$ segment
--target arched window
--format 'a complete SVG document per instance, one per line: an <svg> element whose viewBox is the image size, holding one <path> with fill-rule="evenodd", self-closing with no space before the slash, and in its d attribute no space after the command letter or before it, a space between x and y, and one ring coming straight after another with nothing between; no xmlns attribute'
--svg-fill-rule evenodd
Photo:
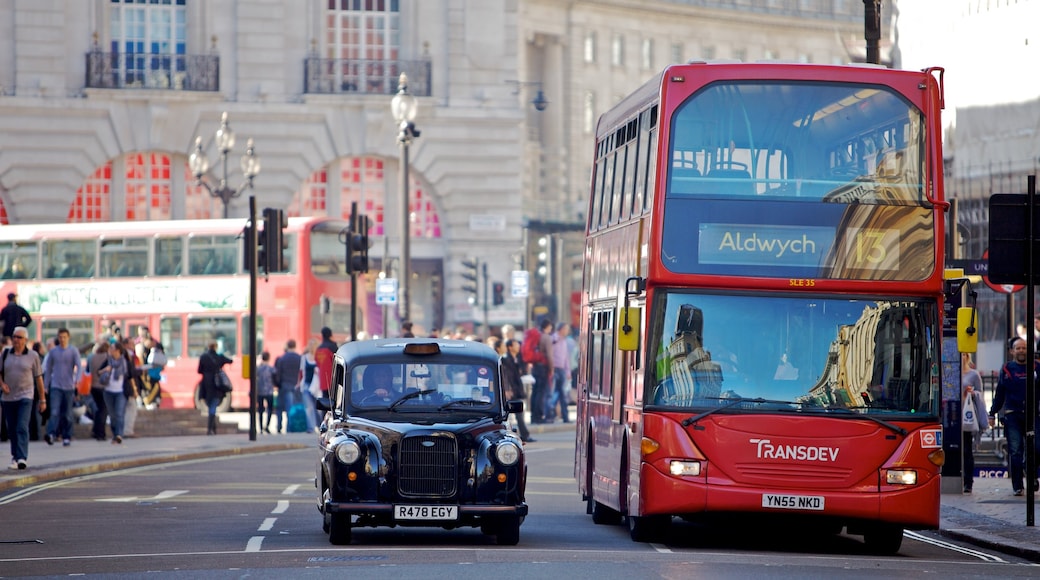
<svg viewBox="0 0 1040 580"><path fill-rule="evenodd" d="M174 194L174 182L184 183L185 219L207 219L221 217L223 209L220 200L212 197L204 187L195 185L195 179L185 162L176 168L168 154L155 152L137 152L124 155L121 164L108 162L96 170L79 189L75 200L70 208L67 221L71 223L82 222L167 220L173 218ZM121 195L124 202L118 216L113 211L113 201ZM123 168L121 179L117 179L113 174L113 166ZM174 170L182 172L182 180L172 180Z"/></svg>
<svg viewBox="0 0 1040 580"><path fill-rule="evenodd" d="M125 156L126 194L125 199L126 221L166 220L171 218L171 161L168 155L157 153L133 153Z"/></svg>
<svg viewBox="0 0 1040 580"><path fill-rule="evenodd" d="M111 221L110 203L110 194L112 171L112 162L108 162L96 170L77 191L76 198L70 209L67 220L71 223L78 223Z"/></svg>
<svg viewBox="0 0 1040 580"><path fill-rule="evenodd" d="M386 186L383 160L373 157L347 157L338 162L338 173L340 218L349 219L351 204L357 202L359 212L368 216L372 221L369 233L373 236L382 236L385 232L385 198ZM410 176L410 189L411 237L416 238L441 238L440 218L435 203L428 194L420 180L414 174ZM313 173L296 193L287 211L290 216L328 215L329 199L329 170L324 168Z"/></svg>

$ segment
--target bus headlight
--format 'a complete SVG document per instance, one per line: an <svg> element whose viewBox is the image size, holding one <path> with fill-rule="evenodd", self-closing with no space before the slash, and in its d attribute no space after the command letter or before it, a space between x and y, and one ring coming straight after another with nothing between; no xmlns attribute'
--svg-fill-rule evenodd
<svg viewBox="0 0 1040 580"><path fill-rule="evenodd" d="M517 463L520 457L520 450L517 445L508 441L497 444L495 451L495 456L498 462L504 466L511 466Z"/></svg>
<svg viewBox="0 0 1040 580"><path fill-rule="evenodd" d="M886 471L886 483L890 485L917 485L917 474L916 470L908 469L890 469Z"/></svg>
<svg viewBox="0 0 1040 580"><path fill-rule="evenodd" d="M699 476L701 472L701 461L675 460L671 460L669 466L670 474L674 476Z"/></svg>
<svg viewBox="0 0 1040 580"><path fill-rule="evenodd" d="M361 452L359 445L354 441L344 441L337 446L335 453L338 460L345 465L349 465L354 463L360 458Z"/></svg>

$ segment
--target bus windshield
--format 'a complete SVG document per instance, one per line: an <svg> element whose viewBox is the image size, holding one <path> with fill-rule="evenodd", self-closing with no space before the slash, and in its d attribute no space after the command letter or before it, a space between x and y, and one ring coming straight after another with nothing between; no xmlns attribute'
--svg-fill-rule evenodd
<svg viewBox="0 0 1040 580"><path fill-rule="evenodd" d="M680 105L672 118L670 145L671 168L668 187L670 196L761 196L829 202L899 205L920 205L924 199L923 186L925 150L923 114L906 100L886 87L853 83L734 81L710 84Z"/></svg>
<svg viewBox="0 0 1040 580"><path fill-rule="evenodd" d="M648 347L652 357L645 399L647 407L701 410L726 407L740 412L785 409L793 411L850 411L874 414L916 414L933 418L938 412L938 394L933 375L938 356L931 328L935 328L936 304L930 300L874 300L863 298L828 298L817 296L764 296L657 291Z"/></svg>

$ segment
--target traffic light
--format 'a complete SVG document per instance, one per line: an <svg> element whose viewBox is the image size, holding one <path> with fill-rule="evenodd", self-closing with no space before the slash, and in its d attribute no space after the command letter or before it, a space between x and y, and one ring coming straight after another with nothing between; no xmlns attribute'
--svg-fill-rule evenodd
<svg viewBox="0 0 1040 580"><path fill-rule="evenodd" d="M262 235L259 250L257 247L257 243L255 239L255 229L251 226L244 228L243 235L244 244L243 259L243 270L248 273L253 271L254 262L258 254L262 254L264 250L262 246Z"/></svg>
<svg viewBox="0 0 1040 580"><path fill-rule="evenodd" d="M264 267L267 273L284 272L288 270L284 255L284 230L287 225L284 210L269 208L263 208L263 217L265 225L260 241L260 250L261 256L258 260Z"/></svg>
<svg viewBox="0 0 1040 580"><path fill-rule="evenodd" d="M357 220L356 231L352 229L349 233L347 240L347 267L349 273L367 273L369 269L368 253L369 245L369 221L366 215L358 215Z"/></svg>
<svg viewBox="0 0 1040 580"><path fill-rule="evenodd" d="M493 305L497 306L504 304L504 284L501 282L493 282Z"/></svg>
<svg viewBox="0 0 1040 580"><path fill-rule="evenodd" d="M462 290L469 294L468 300L470 304L476 304L478 291L477 289L479 261L476 258L471 260L463 260L462 264L465 269L462 274L462 277L471 283L462 285Z"/></svg>

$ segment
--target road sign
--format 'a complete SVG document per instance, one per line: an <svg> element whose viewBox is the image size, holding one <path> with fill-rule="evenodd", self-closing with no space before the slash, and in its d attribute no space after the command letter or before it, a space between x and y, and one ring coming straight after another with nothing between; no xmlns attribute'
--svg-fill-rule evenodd
<svg viewBox="0 0 1040 580"><path fill-rule="evenodd" d="M984 283L996 292L1008 294L1012 294L1020 291L1024 289L1024 285L1016 284L997 284L991 281L988 275L988 266L989 262L988 257L988 250L986 250L983 255L983 259L982 261L985 265L985 270L982 274ZM965 273L975 273L973 272L969 272L966 268Z"/></svg>
<svg viewBox="0 0 1040 580"><path fill-rule="evenodd" d="M529 294L529 272L522 270L515 270L511 272L511 295L515 298L526 298Z"/></svg>
<svg viewBox="0 0 1040 580"><path fill-rule="evenodd" d="M376 290L376 305L392 305L397 303L398 280L394 278L382 278L376 280L375 284Z"/></svg>

